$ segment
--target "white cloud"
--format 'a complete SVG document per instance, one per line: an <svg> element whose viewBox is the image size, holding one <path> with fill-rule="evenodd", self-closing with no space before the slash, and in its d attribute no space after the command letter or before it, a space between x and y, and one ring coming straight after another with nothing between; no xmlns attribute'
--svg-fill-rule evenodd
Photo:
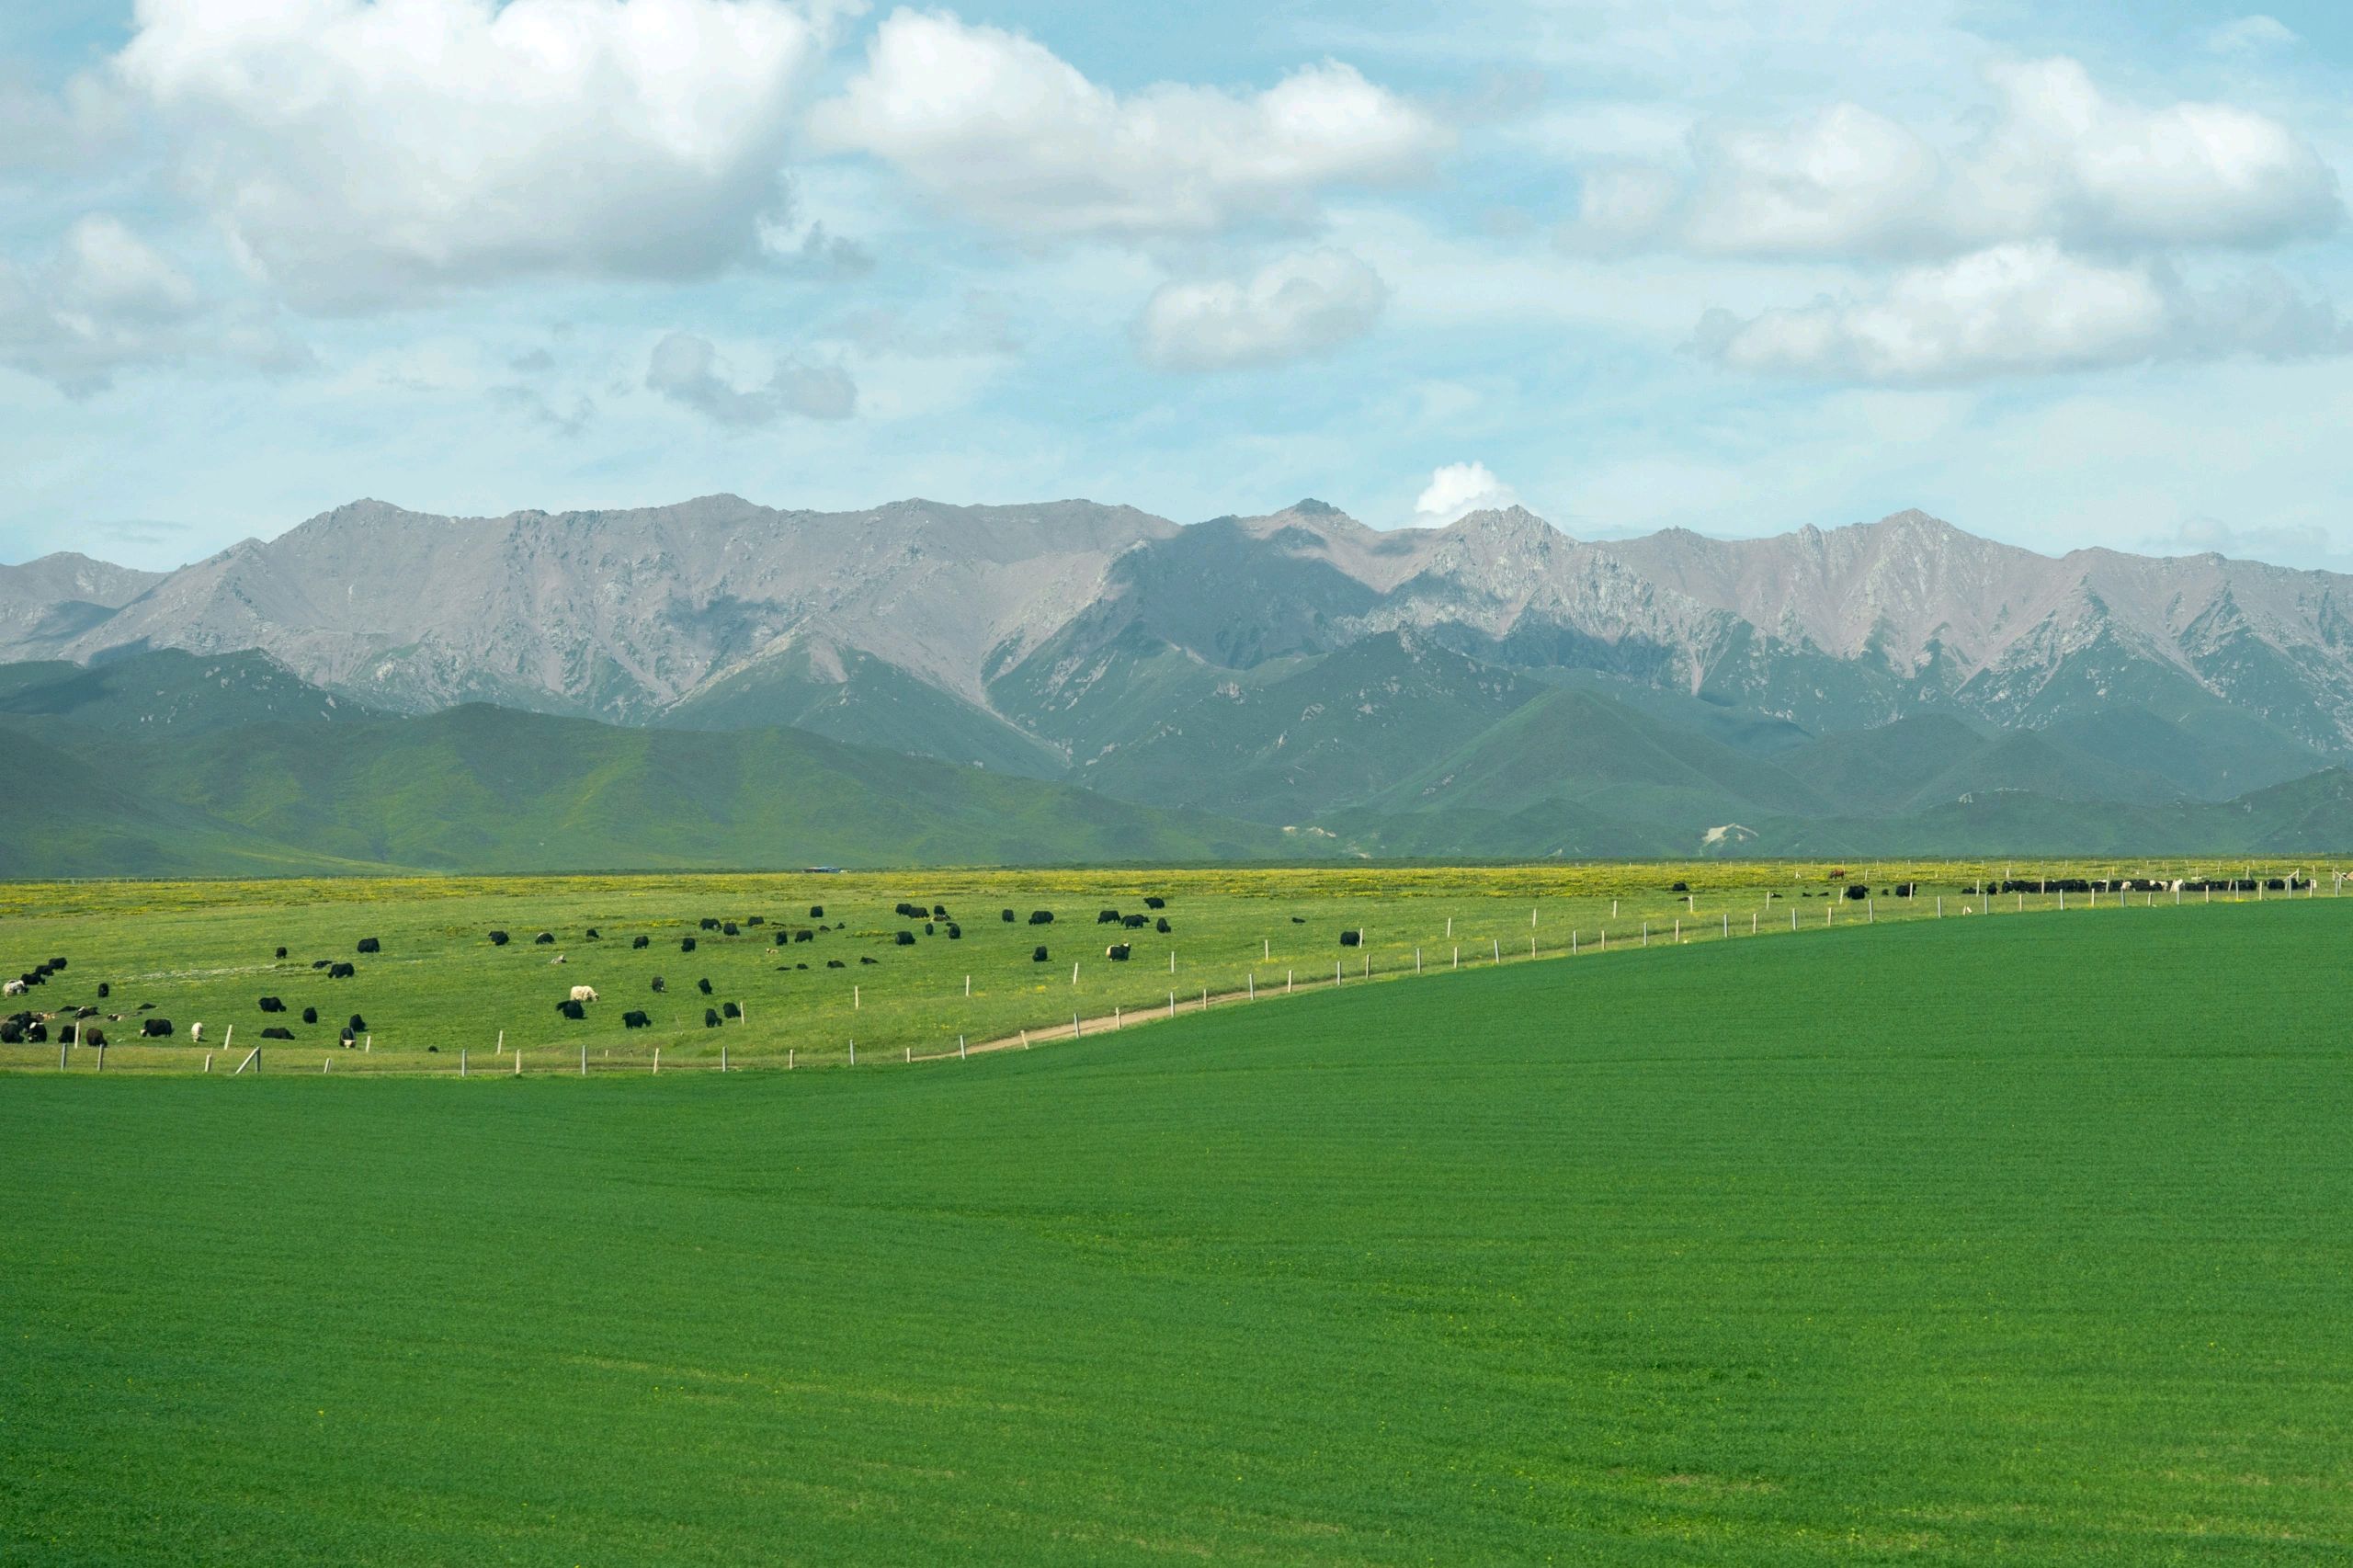
<svg viewBox="0 0 2353 1568"><path fill-rule="evenodd" d="M287 337L266 313L251 309L217 308L171 263L114 218L94 214L73 225L54 256L35 269L0 263L0 362L81 398L106 390L125 369L210 358L266 370L291 369L309 364L308 352Z"/></svg>
<svg viewBox="0 0 2353 1568"><path fill-rule="evenodd" d="M1821 300L1802 308L1768 310L1745 320L1717 310L1703 318L1695 347L1729 368L1748 371L1893 383L1958 381L2001 375L2091 369L2163 358L2296 358L2353 351L2353 330L2328 303L2305 298L2275 274L2258 273L2226 287L2194 290L2154 266L2086 261L2040 241L1999 245L1946 263L1903 269L1875 295Z"/></svg>
<svg viewBox="0 0 2353 1568"><path fill-rule="evenodd" d="M1169 283L1154 292L1136 324L1136 337L1142 358L1161 369L1212 370L1283 362L1331 351L1371 330L1386 303L1388 289L1373 268L1349 252L1326 248L1282 257L1246 278Z"/></svg>
<svg viewBox="0 0 2353 1568"><path fill-rule="evenodd" d="M2299 34L2268 15L2254 14L2217 26L2205 34L2205 48L2217 54L2241 56L2262 54L2300 43Z"/></svg>
<svg viewBox="0 0 2353 1568"><path fill-rule="evenodd" d="M780 160L801 82L821 53L833 9L770 0L138 0L135 35L114 62L119 77L161 117L187 187L210 208L251 267L310 307L347 309L520 276L699 277L758 255L762 224L785 208Z"/></svg>
<svg viewBox="0 0 2353 1568"><path fill-rule="evenodd" d="M22 169L71 169L89 164L125 142L131 131L131 118L119 95L102 79L89 74L74 75L54 93L16 76L0 74L0 172Z"/></svg>
<svg viewBox="0 0 2353 1568"><path fill-rule="evenodd" d="M1313 216L1319 193L1335 186L1383 186L1421 178L1449 139L1430 114L1334 61L1307 66L1254 95L1166 83L1122 97L1098 85L1041 45L1020 34L963 22L948 13L898 10L877 28L865 64L839 97L820 106L812 119L818 139L835 149L867 153L894 166L935 201L990 226L1033 238L1208 234L1248 222L1298 223Z"/></svg>
<svg viewBox="0 0 2353 1568"><path fill-rule="evenodd" d="M1574 246L1674 245L1713 255L1949 256L2006 241L2055 238L2079 249L2200 245L2264 247L2329 233L2344 217L2336 174L2307 142L2276 119L2225 104L2188 102L2146 110L2106 97L2076 61L2051 59L1997 65L1987 72L1998 106L1982 137L1945 153L1903 124L1854 104L1836 104L1783 126L1719 130L1696 136L1688 172L1643 165L1602 167L1588 177L1578 220L1563 237Z"/></svg>
<svg viewBox="0 0 2353 1568"><path fill-rule="evenodd" d="M857 410L858 389L847 372L838 366L811 363L790 356L779 358L767 383L739 387L713 343L704 337L675 331L659 341L651 353L644 382L647 388L730 427L753 427L772 425L788 415L823 420L846 419Z"/></svg>
<svg viewBox="0 0 2353 1568"><path fill-rule="evenodd" d="M1438 468L1415 502L1415 523L1427 527L1444 526L1475 511L1505 508L1518 503L1515 490L1495 476L1482 461L1450 463Z"/></svg>

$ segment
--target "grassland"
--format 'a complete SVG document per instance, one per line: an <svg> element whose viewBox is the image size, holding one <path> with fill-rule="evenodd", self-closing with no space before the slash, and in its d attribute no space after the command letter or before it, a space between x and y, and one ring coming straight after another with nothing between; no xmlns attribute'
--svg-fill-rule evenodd
<svg viewBox="0 0 2353 1568"><path fill-rule="evenodd" d="M2353 902L2321 899L1905 924L1473 971L1244 1008L1037 1051L894 1071L429 1080L24 1074L0 1081L0 1560L54 1563L1031 1562L2341 1563L2353 1550L2353 1075L2339 979ZM482 892L451 890L434 918L465 926Z"/></svg>
<svg viewBox="0 0 2353 1568"><path fill-rule="evenodd" d="M0 974L63 955L70 967L17 1006L100 1007L108 1071L201 1071L233 1026L237 1058L273 1024L298 1037L266 1051L264 1070L458 1073L460 1068L540 1071L644 1071L659 1048L665 1068L831 1064L938 1054L990 1040L1148 1019L1213 1000L1544 957L1610 958L1649 944L1818 934L1847 922L1889 924L1984 906L1962 892L1989 872L1983 864L1732 864L1102 871L936 871L851 876L366 879L247 882L106 882L0 886ZM1991 867L1994 876L2238 875L2245 865L2016 863ZM0 1068L58 1071L55 1041L0 1048ZM1104 908L1168 919L1169 933L1098 926ZM595 987L601 1000L577 1023L554 1009L575 983ZM170 1043L138 1043L137 1020L152 1015L175 1025ZM2056 909L2058 895L1998 900L2003 915ZM892 913L899 903L948 908L952 920L915 920ZM2252 867L2261 876L2314 872L2310 861ZM1836 896L1858 881L1881 891L1866 905ZM705 1015L732 1002L744 1018L707 1028ZM357 1014L361 1050L341 1049L338 1029ZM331 981L313 965L349 960L358 973ZM67 1071L97 1071L94 1051L69 1058ZM644 1009L654 1027L626 1029L623 1012ZM1920 898L1885 897L1895 882L1917 882ZM734 937L701 928L704 918L738 923ZM289 1015L259 1012L263 995L281 997ZM1105 959L1113 939L1131 945L1127 962Z"/></svg>

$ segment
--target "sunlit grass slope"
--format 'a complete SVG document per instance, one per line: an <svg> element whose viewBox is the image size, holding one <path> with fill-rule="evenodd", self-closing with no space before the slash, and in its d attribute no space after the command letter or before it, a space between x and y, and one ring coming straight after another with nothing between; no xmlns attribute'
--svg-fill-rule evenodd
<svg viewBox="0 0 2353 1568"><path fill-rule="evenodd" d="M0 1560L50 1562L1737 1562L2337 1563L2353 1543L2353 1064L2338 975L2353 910L2325 899L2086 916L1949 920L1495 969L1327 994L983 1061L820 1073L457 1081L21 1076L0 1080Z"/></svg>

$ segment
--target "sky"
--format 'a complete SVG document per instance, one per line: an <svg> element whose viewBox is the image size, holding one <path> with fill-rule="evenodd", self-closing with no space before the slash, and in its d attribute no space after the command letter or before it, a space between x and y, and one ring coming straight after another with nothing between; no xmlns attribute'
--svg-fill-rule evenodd
<svg viewBox="0 0 2353 1568"><path fill-rule="evenodd" d="M1681 527L1728 538L1867 520L1911 506L2028 548L2205 551L2353 570L2353 253L2343 184L2353 165L2353 6L2279 0L2266 12L2181 0L1451 0L1451 4L983 0L944 9L824 0L46 0L0 8L0 562L66 550L165 568L364 496L458 516L654 505L724 491L784 508L1094 498L1188 521L1321 498L1377 527L1427 526L1513 500L1589 539Z"/></svg>

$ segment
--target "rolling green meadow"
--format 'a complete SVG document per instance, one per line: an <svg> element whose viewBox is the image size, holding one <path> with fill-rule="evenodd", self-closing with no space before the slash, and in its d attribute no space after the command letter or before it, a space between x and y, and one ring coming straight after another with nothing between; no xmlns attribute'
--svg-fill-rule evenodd
<svg viewBox="0 0 2353 1568"><path fill-rule="evenodd" d="M270 894L176 883L7 890L0 937L74 955L51 993L102 969L178 1019L261 989L273 932L306 959L381 934L387 952L349 982L386 1041L508 1005L547 1062L523 1075L320 1072L314 1046L259 1077L48 1064L0 1076L0 1563L1068 1562L2337 1563L2353 1551L2353 1069L2342 983L2353 901L2320 896L1964 916L1823 920L1816 897L1798 936L1630 945L1620 927L1673 909L1652 869L1399 872L1275 887L1232 873L1150 873L1132 892L1165 892L1181 963L1239 964L1289 931L1328 969L1337 926L1363 909L1377 971L1443 919L1551 944L1620 898L1607 957L1476 965L960 1060L810 1072L563 1072L545 976L586 977L578 927L665 931L658 966L678 985L677 921L805 909L804 883L288 884ZM1032 940L995 909L1056 907L1051 943L1102 947L1093 908L1131 902L1110 873L936 874L834 885L851 927L797 949L872 942L882 990L937 990L965 963L1007 985ZM754 1004L747 1042L800 995L757 933L722 947ZM894 970L880 903L938 895L965 920ZM1757 907L1779 868L1711 869L1699 909ZM494 912L507 928L563 924L568 964L480 944ZM1067 969L978 1027L1064 1008ZM924 1000L892 1026L910 1046L953 1025Z"/></svg>

